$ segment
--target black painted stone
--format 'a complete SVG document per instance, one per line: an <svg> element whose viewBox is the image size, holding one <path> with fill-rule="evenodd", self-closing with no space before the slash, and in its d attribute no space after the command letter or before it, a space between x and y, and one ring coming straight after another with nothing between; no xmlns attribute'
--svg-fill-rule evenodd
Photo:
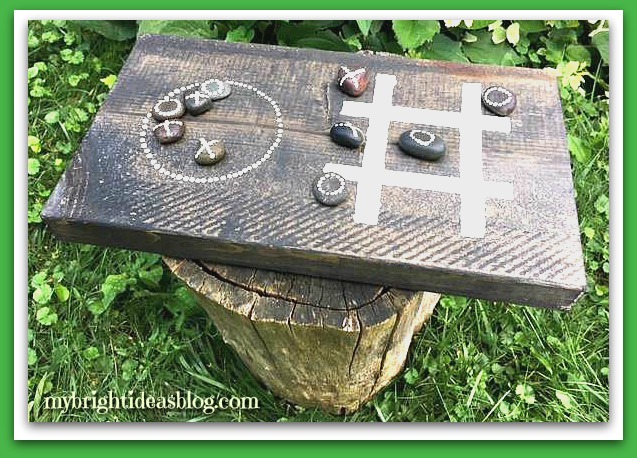
<svg viewBox="0 0 637 458"><path fill-rule="evenodd" d="M215 79L210 79L200 84L199 89L205 94L213 101L220 100L227 97L231 94L232 90L231 85L221 80Z"/></svg>
<svg viewBox="0 0 637 458"><path fill-rule="evenodd" d="M160 143L165 144L173 143L179 140L183 137L185 130L185 125L182 121L176 120L166 120L161 123L157 124L153 129L153 133L156 138Z"/></svg>
<svg viewBox="0 0 637 458"><path fill-rule="evenodd" d="M333 141L338 144L350 148L359 148L365 141L365 137L363 132L357 127L348 122L335 123L330 130L330 136Z"/></svg>
<svg viewBox="0 0 637 458"><path fill-rule="evenodd" d="M320 203L327 206L334 206L338 205L346 200L349 194L346 183L343 177L333 172L327 172L316 178L312 184L312 193L315 199Z"/></svg>
<svg viewBox="0 0 637 458"><path fill-rule="evenodd" d="M508 116L514 111L517 101L515 94L511 91L501 86L491 86L484 91L482 97L482 101L485 107L490 111L500 116Z"/></svg>
<svg viewBox="0 0 637 458"><path fill-rule="evenodd" d="M342 65L339 69L337 76L337 83L341 91L351 96L356 97L362 95L368 85L369 80L369 76L365 68L360 68L352 70Z"/></svg>
<svg viewBox="0 0 637 458"><path fill-rule="evenodd" d="M189 90L184 93L184 102L187 112L193 116L197 116L202 114L206 112L212 108L213 101L208 95L198 88L194 88Z"/></svg>
<svg viewBox="0 0 637 458"><path fill-rule="evenodd" d="M203 138L198 139L197 151L195 154L194 159L196 163L203 166L207 166L215 164L219 162L225 158L226 154L225 144L220 140L216 140L208 141Z"/></svg>
<svg viewBox="0 0 637 458"><path fill-rule="evenodd" d="M152 115L154 119L161 122L170 119L174 119L182 117L185 113L185 106L180 98L171 98L167 100L161 100L156 103L153 107L152 111Z"/></svg>
<svg viewBox="0 0 637 458"><path fill-rule="evenodd" d="M412 130L402 133L399 139L399 145L404 152L416 158L432 161L440 159L446 153L446 146L442 138L428 131L418 130Z"/></svg>

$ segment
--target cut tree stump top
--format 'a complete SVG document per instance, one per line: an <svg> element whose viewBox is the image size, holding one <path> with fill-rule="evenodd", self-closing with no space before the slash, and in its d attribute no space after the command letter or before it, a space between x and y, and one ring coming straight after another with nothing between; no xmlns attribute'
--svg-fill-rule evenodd
<svg viewBox="0 0 637 458"><path fill-rule="evenodd" d="M138 40L113 90L42 213L49 226L63 239L161 253L167 255L412 289L458 294L549 307L568 308L586 287L570 164L558 88L554 78L541 70L422 61L400 58L146 35ZM230 97L216 102L212 110L198 117L185 116L186 135L174 145L160 145L151 134L155 122L147 116L158 100L213 77L230 82L233 91ZM413 128L428 130L445 139L448 153L438 162L426 162L401 153L397 144L400 133ZM350 190L350 198L338 207L320 206L309 191L316 176L331 171L342 174ZM481 93L491 85L502 85L517 94L517 108L510 117L496 117L481 107ZM370 72L370 85L362 96L354 99L339 91L335 78L340 64L353 68L365 66ZM364 148L353 151L333 143L328 135L332 123L347 121L359 126L368 136ZM211 167L201 167L193 161L201 139L223 139L228 150L225 160Z"/></svg>

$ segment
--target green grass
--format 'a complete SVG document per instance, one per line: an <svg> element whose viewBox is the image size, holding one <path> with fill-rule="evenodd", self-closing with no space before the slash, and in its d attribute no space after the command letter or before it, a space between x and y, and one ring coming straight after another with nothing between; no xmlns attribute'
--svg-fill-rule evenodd
<svg viewBox="0 0 637 458"><path fill-rule="evenodd" d="M87 129L132 46L133 40L111 41L75 25L61 22L30 23L29 67L29 85L29 278L28 337L29 359L29 418L34 421L551 421L608 421L608 372L608 106L606 96L608 67L594 58L587 67L567 66L570 58L563 52L564 63L554 63L566 84L583 76L582 91L567 85L562 90L565 118L567 123L588 280L590 292L568 313L448 296L442 299L429 323L413 341L404 374L356 414L346 417L331 416L316 410L298 408L276 398L255 379L221 337L185 287L164 268L158 255L59 242L43 227L38 213ZM102 395L109 391L122 396L132 391L156 395L188 390L199 395L256 396L260 402L260 410L202 412L193 411L116 410L101 415L88 408L63 412L43 409L44 396L90 395L93 390ZM331 33L353 48L378 42L386 49L396 49L391 24L374 24L366 37L352 24L327 24ZM276 42L276 32L291 37L290 27L264 23L215 23L211 29L219 35ZM557 43L556 30L589 30L590 25L562 24L565 29L551 28L545 35ZM441 50L426 43L405 51L416 57ZM532 65L538 36L525 53L515 48ZM557 60L557 45L547 46ZM432 23L423 29L432 32Z"/></svg>

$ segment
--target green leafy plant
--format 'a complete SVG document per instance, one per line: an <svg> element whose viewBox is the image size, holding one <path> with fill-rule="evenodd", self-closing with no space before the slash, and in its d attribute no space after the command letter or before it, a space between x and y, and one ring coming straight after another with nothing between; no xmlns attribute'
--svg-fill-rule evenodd
<svg viewBox="0 0 637 458"><path fill-rule="evenodd" d="M162 34L203 38L214 38L215 36L210 25L210 21L182 20L175 20L171 21L161 20L144 20L139 22L139 27L136 35L140 36L146 34Z"/></svg>
<svg viewBox="0 0 637 458"><path fill-rule="evenodd" d="M137 26L135 21L109 20L79 20L74 22L83 28L99 34L111 40L120 41L125 41L135 37Z"/></svg>
<svg viewBox="0 0 637 458"><path fill-rule="evenodd" d="M404 50L414 50L420 47L426 43L431 42L440 29L439 21L431 20L394 20L392 26L398 42Z"/></svg>

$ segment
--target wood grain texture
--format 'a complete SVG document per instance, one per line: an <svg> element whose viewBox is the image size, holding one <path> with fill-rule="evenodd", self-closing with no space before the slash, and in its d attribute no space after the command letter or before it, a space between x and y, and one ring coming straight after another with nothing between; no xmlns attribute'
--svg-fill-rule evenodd
<svg viewBox="0 0 637 458"><path fill-rule="evenodd" d="M63 239L161 253L166 255L417 290L444 292L546 307L568 308L586 287L569 158L558 90L554 78L539 70L418 61L395 57L362 55L156 36L140 37L119 77L118 82L42 213L50 228ZM511 134L483 132L483 179L513 183L513 200L486 200L486 232L484 238L461 237L458 194L384 186L378 225L372 226L353 222L356 183L348 182L353 196L341 206L326 209L312 199L310 184L328 162L360 166L362 154L331 143L328 131L333 122L351 121L366 131L368 120L340 115L344 100L353 100L339 91L333 81L339 65L368 67L373 74L368 91L355 101L370 102L375 88L374 74L394 74L398 80L393 100L395 105L450 111L460 111L462 83L500 84L516 92L519 105L511 117ZM211 77L246 82L274 97L280 107L285 128L280 146L257 170L226 182L201 184L172 180L158 173L140 149L139 133L142 119L155 102L174 88ZM271 104L249 91L236 86L231 96L216 103L213 110L195 119L186 115L186 137L173 146L160 146L150 141L148 145L166 168L199 178L230 172L258 160L277 134ZM391 122L384 166L391 170L450 176L459 176L459 129L435 127L447 144L448 154L438 163L425 163L400 152L396 143L401 131L428 126ZM198 137L223 138L228 150L228 157L211 171L195 165L193 143Z"/></svg>
<svg viewBox="0 0 637 458"><path fill-rule="evenodd" d="M354 412L386 386L402 370L413 336L429 318L440 296L435 293L424 293L345 282L241 267L234 267L164 257L165 264L194 292L227 343L232 347L255 375L278 396L303 406L320 408L335 413Z"/></svg>

